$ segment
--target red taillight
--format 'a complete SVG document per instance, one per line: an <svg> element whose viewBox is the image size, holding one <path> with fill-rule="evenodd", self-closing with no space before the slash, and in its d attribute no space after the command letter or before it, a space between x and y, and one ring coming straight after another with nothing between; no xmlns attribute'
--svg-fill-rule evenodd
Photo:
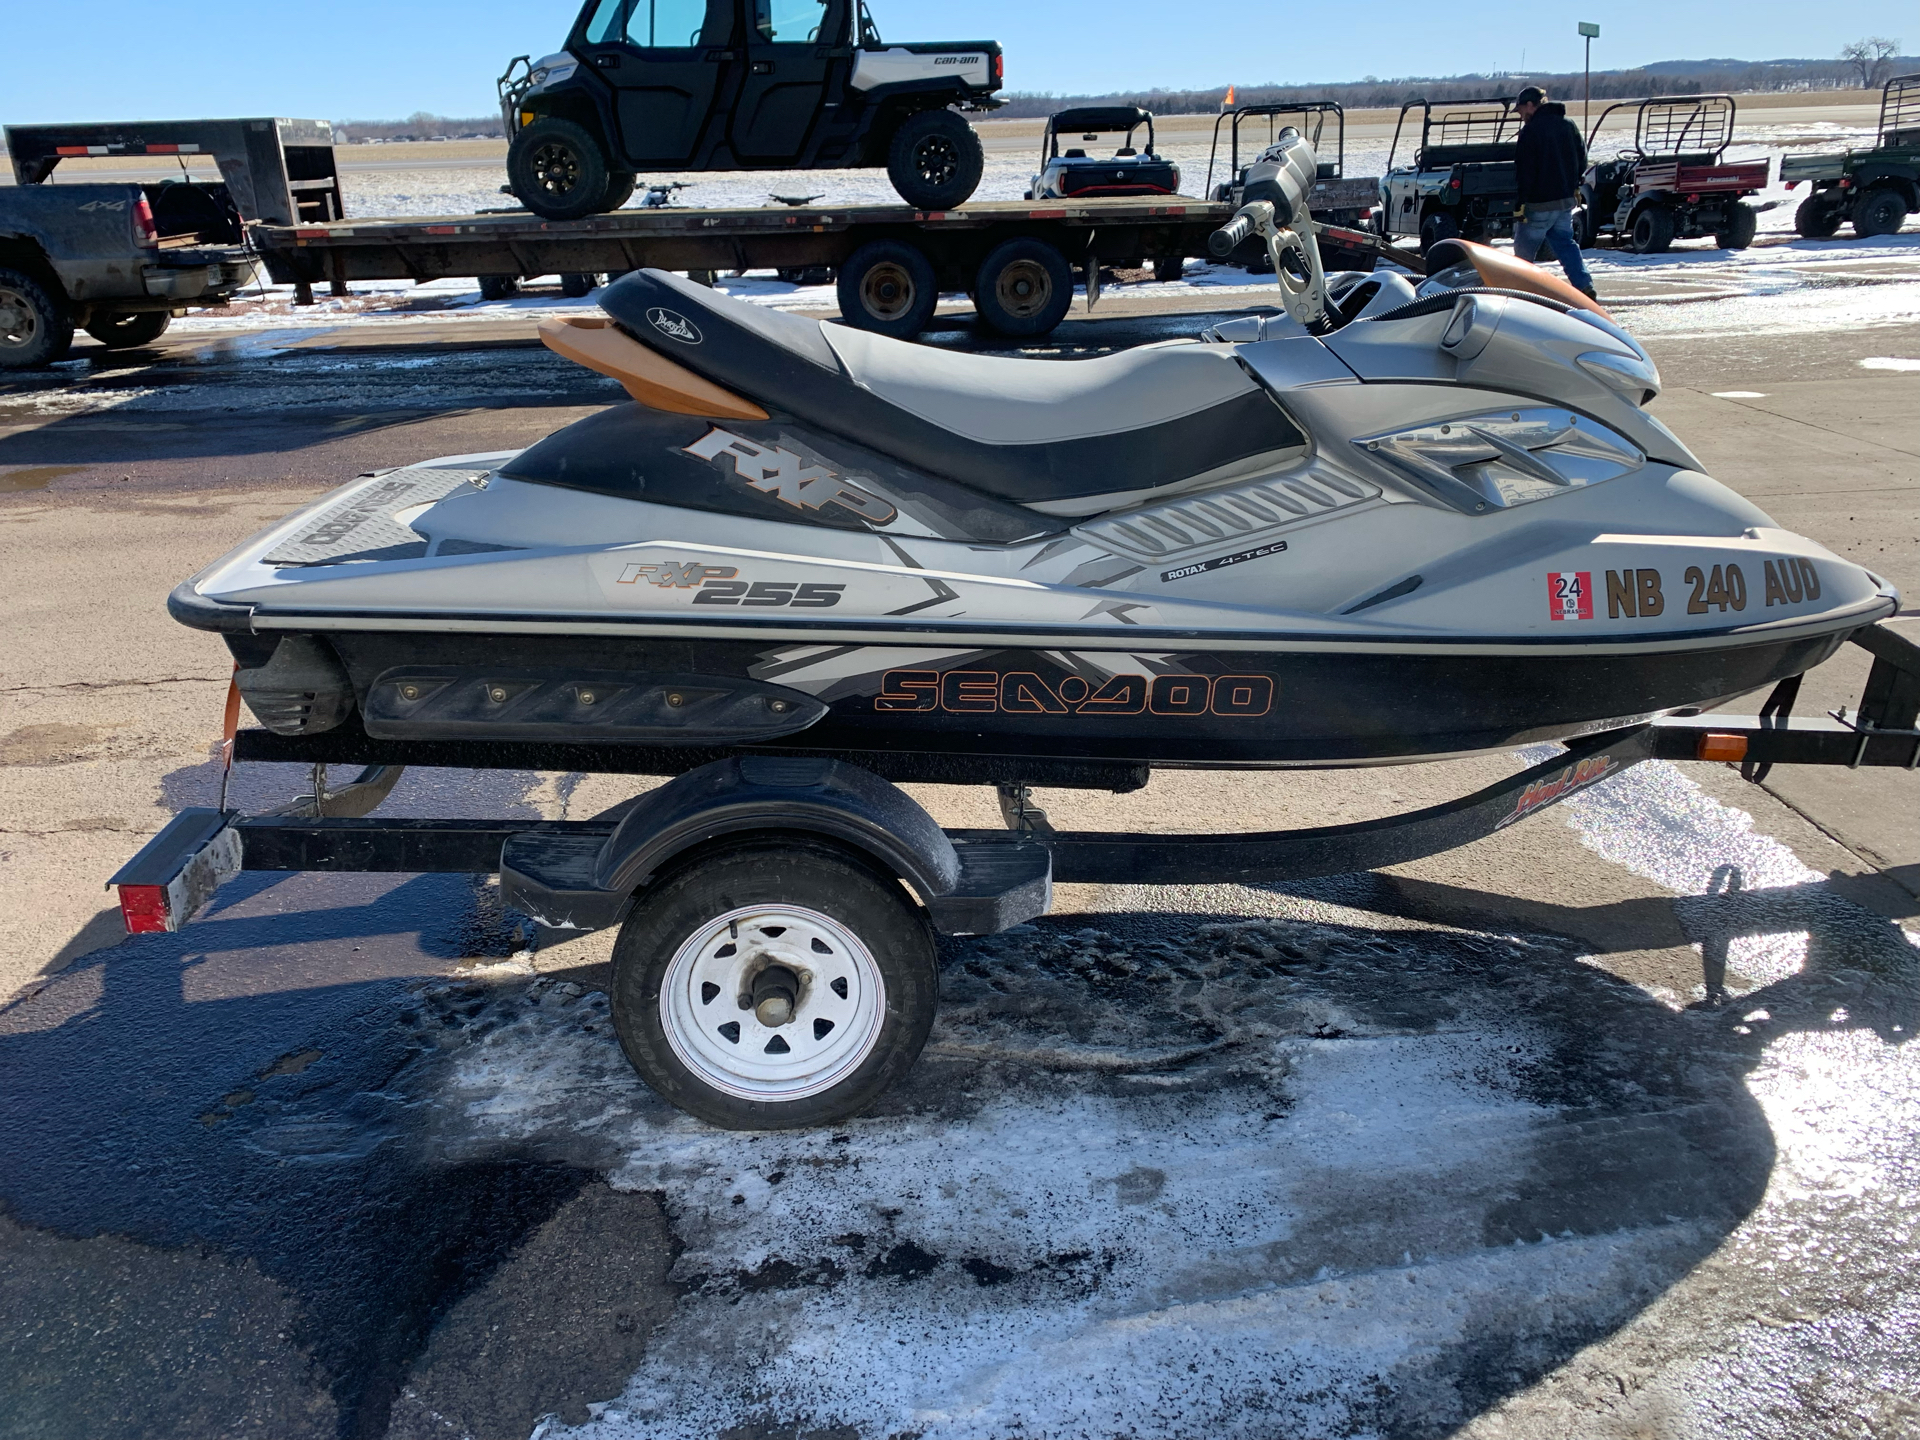
<svg viewBox="0 0 1920 1440"><path fill-rule="evenodd" d="M993 64L992 68L993 78L996 82L1002 81L1004 76L1004 54L996 53L993 58Z"/></svg>
<svg viewBox="0 0 1920 1440"><path fill-rule="evenodd" d="M120 907L128 934L163 933L169 929L165 886L156 885L123 885L118 886Z"/></svg>
<svg viewBox="0 0 1920 1440"><path fill-rule="evenodd" d="M159 238L152 210L148 199L143 196L134 204L131 215L135 246L149 248L157 246Z"/></svg>

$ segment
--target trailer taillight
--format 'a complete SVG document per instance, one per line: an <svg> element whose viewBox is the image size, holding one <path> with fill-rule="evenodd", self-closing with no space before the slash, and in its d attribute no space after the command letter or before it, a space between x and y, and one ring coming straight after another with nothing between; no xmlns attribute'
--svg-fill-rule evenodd
<svg viewBox="0 0 1920 1440"><path fill-rule="evenodd" d="M126 930L130 934L163 933L169 930L166 886L147 884L128 884L118 886L119 902Z"/></svg>
<svg viewBox="0 0 1920 1440"><path fill-rule="evenodd" d="M132 207L131 218L134 234L134 242L137 247L150 248L157 246L159 238L151 206L147 198L143 196Z"/></svg>
<svg viewBox="0 0 1920 1440"><path fill-rule="evenodd" d="M1004 55L997 52L993 57L992 74L996 82L1002 81L1004 76Z"/></svg>

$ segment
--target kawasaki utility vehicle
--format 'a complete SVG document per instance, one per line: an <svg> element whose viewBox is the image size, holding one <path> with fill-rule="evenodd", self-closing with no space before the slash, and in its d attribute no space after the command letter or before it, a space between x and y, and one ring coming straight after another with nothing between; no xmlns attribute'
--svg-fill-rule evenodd
<svg viewBox="0 0 1920 1440"><path fill-rule="evenodd" d="M1419 97L1403 105L1389 153L1387 171L1380 183L1382 218L1380 230L1385 237L1417 236L1421 253L1440 240L1457 237L1479 241L1512 233L1518 196L1515 156L1522 120L1514 108L1513 96L1434 102ZM1419 143L1410 164L1394 165L1410 113L1420 111Z"/></svg>
<svg viewBox="0 0 1920 1440"><path fill-rule="evenodd" d="M944 210L962 204L979 184L984 160L978 135L952 106L991 110L1003 75L1002 51L996 41L885 44L862 0L587 0L562 52L531 63L518 57L500 82L503 112L512 141L507 164L512 193L545 219L568 220L618 208L631 194L639 173L885 167L900 197L922 210Z"/></svg>
<svg viewBox="0 0 1920 1440"><path fill-rule="evenodd" d="M1700 95L1621 102L1604 111L1586 140L1590 156L1609 117L1619 110L1633 113L1634 135L1615 157L1592 164L1583 178L1577 215L1581 248L1593 248L1601 235L1611 233L1635 253L1663 253L1674 239L1712 235L1723 249L1746 249L1755 237L1758 215L1770 205L1755 206L1747 198L1768 185L1769 162L1765 159L1728 163L1723 156L1733 135L1735 103L1730 95Z"/></svg>

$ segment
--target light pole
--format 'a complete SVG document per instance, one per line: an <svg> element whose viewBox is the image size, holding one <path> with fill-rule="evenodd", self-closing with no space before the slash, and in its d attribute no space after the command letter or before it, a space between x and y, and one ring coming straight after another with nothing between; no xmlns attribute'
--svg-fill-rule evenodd
<svg viewBox="0 0 1920 1440"><path fill-rule="evenodd" d="M1590 120L1591 78L1591 48L1592 40L1598 37L1600 32L1598 24L1589 22L1578 22L1578 32L1585 40L1586 59L1585 64L1585 91L1583 101L1583 119L1582 128L1585 133Z"/></svg>

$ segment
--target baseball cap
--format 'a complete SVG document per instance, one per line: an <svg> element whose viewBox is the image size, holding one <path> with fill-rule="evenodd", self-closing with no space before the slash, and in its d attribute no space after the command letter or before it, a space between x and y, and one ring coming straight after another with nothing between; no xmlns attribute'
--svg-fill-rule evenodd
<svg viewBox="0 0 1920 1440"><path fill-rule="evenodd" d="M1521 90L1515 100L1516 106L1532 103L1537 104L1545 102L1547 97L1545 91L1537 86L1528 86Z"/></svg>

